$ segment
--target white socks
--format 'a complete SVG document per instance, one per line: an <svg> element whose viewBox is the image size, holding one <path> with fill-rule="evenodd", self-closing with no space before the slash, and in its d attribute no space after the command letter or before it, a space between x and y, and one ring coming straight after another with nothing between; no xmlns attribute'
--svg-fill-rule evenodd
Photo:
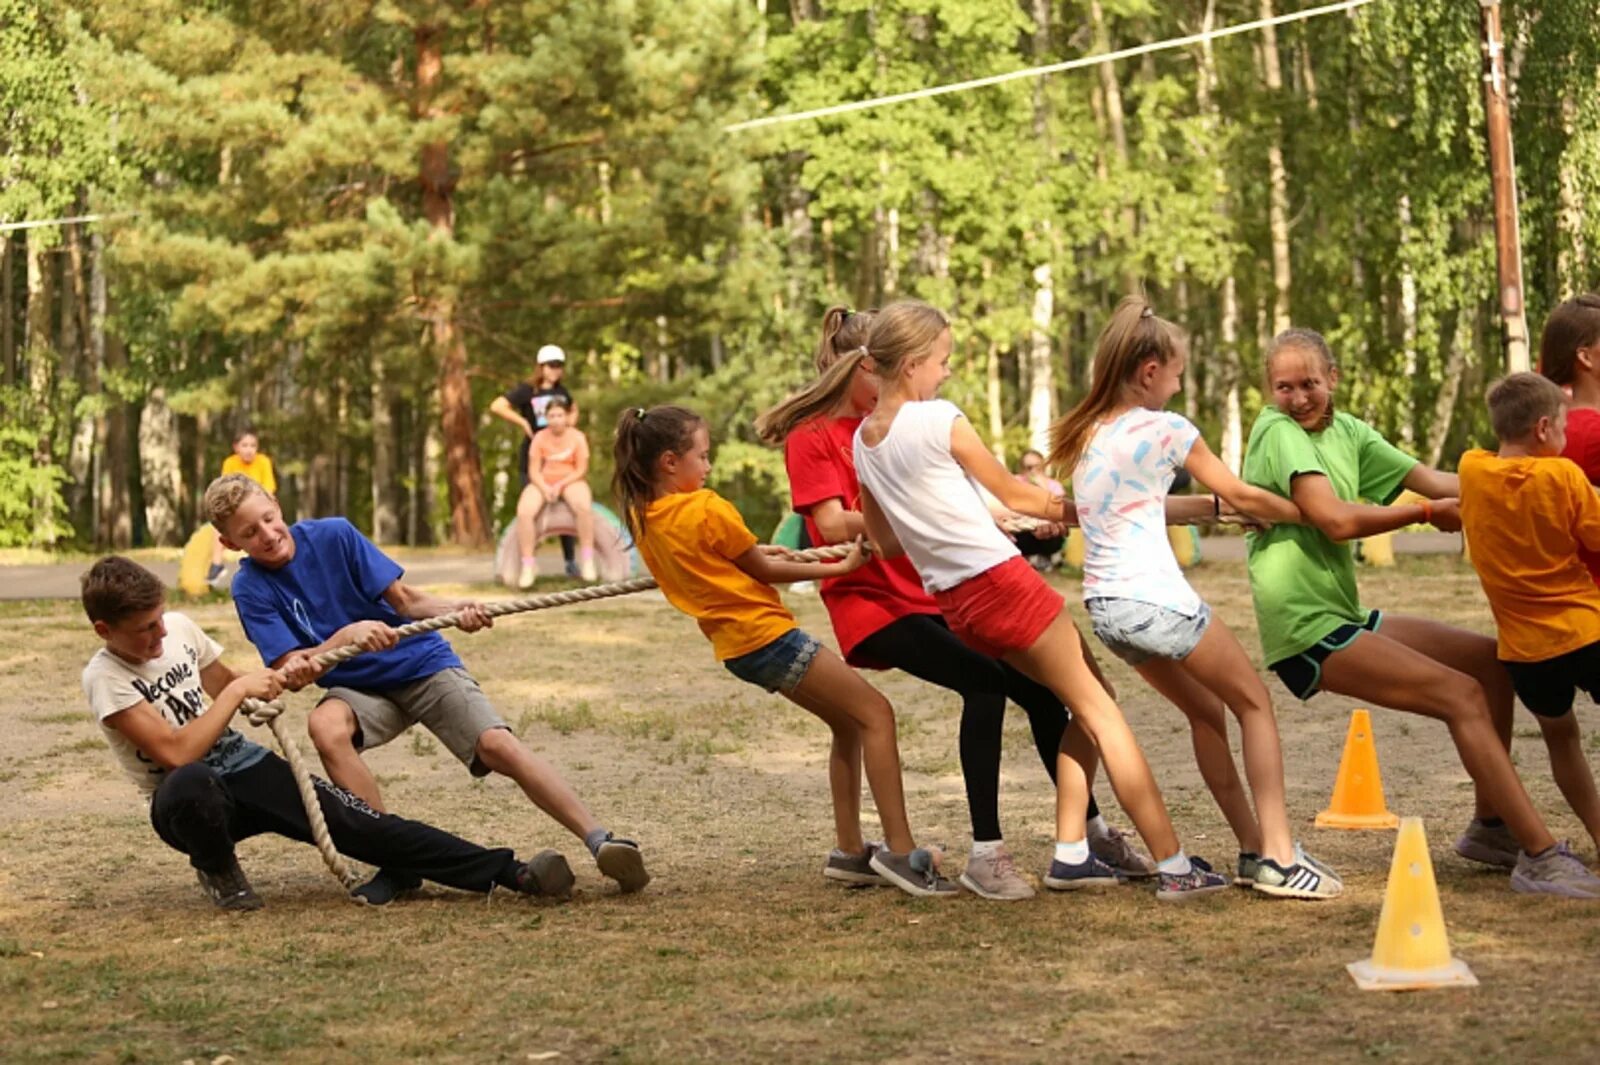
<svg viewBox="0 0 1600 1065"><path fill-rule="evenodd" d="M971 845L970 856L974 858L987 858L1005 850L1004 840L980 841L974 840Z"/></svg>
<svg viewBox="0 0 1600 1065"><path fill-rule="evenodd" d="M1087 839L1082 839L1075 841L1057 841L1054 850L1054 856L1055 860L1071 865L1080 865L1089 860L1090 851Z"/></svg>
<svg viewBox="0 0 1600 1065"><path fill-rule="evenodd" d="M1158 872L1169 875L1180 876L1189 874L1193 869L1189 859L1182 848L1174 855L1157 863Z"/></svg>

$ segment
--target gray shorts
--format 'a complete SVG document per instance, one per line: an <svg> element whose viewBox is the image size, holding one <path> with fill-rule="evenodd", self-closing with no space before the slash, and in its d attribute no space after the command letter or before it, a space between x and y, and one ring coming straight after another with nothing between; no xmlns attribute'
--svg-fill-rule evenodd
<svg viewBox="0 0 1600 1065"><path fill-rule="evenodd" d="M1197 646L1209 624L1212 611L1203 601L1197 614L1187 615L1172 609L1131 599L1102 597L1086 600L1085 606L1096 635L1110 650L1127 663L1135 666L1152 658L1185 659Z"/></svg>
<svg viewBox="0 0 1600 1065"><path fill-rule="evenodd" d="M357 723L356 750L379 748L419 722L476 776L485 776L491 771L476 759L476 744L484 732L497 728L510 728L494 710L476 681L462 668L452 667L415 681L382 691L334 686L326 690L322 700L339 699L350 705Z"/></svg>

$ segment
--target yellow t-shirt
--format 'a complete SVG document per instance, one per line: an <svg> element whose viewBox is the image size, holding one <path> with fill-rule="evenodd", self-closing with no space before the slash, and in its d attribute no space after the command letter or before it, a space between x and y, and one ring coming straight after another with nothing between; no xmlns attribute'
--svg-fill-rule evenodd
<svg viewBox="0 0 1600 1065"><path fill-rule="evenodd" d="M1472 560L1499 627L1497 657L1510 662L1540 662L1600 641L1600 591L1577 553L1579 545L1600 552L1600 502L1579 466L1562 457L1502 457L1483 449L1466 452L1459 464L1461 517Z"/></svg>
<svg viewBox="0 0 1600 1065"><path fill-rule="evenodd" d="M269 493L275 494L277 486L271 461L265 453L258 452L255 458L247 464L241 460L237 454L230 454L224 461L222 468L222 475L242 474L257 482Z"/></svg>
<svg viewBox="0 0 1600 1065"><path fill-rule="evenodd" d="M655 500L644 509L645 528L639 544L639 553L670 603L695 619L711 642L717 659L722 662L757 650L797 627L796 618L783 606L776 590L739 569L732 561L758 542L733 506L708 488L689 493L673 493Z"/></svg>

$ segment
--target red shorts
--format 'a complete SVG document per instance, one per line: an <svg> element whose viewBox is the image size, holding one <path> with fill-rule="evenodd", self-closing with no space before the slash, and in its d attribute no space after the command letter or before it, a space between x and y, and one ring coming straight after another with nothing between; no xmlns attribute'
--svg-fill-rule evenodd
<svg viewBox="0 0 1600 1065"><path fill-rule="evenodd" d="M1011 651L1025 650L1033 645L1064 609L1064 598L1046 583L1024 557L1017 556L949 589L932 594L953 632L971 648L983 654L998 658Z"/></svg>

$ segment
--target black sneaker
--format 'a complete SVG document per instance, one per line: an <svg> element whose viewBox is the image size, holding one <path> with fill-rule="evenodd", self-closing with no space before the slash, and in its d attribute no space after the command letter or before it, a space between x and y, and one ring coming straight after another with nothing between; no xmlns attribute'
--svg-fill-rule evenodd
<svg viewBox="0 0 1600 1065"><path fill-rule="evenodd" d="M353 900L366 905L379 906L387 905L403 895L414 891L421 887L422 879L411 872L379 869L368 882L350 891L350 895Z"/></svg>
<svg viewBox="0 0 1600 1065"><path fill-rule="evenodd" d="M565 899L571 898L575 877L566 859L558 851L547 849L538 853L529 861L518 867L515 874L516 891L526 894Z"/></svg>
<svg viewBox="0 0 1600 1065"><path fill-rule="evenodd" d="M263 908L263 902L253 889L238 863L236 857L230 857L228 866L220 872L210 873L196 868L198 881L219 910L231 912L246 912Z"/></svg>

